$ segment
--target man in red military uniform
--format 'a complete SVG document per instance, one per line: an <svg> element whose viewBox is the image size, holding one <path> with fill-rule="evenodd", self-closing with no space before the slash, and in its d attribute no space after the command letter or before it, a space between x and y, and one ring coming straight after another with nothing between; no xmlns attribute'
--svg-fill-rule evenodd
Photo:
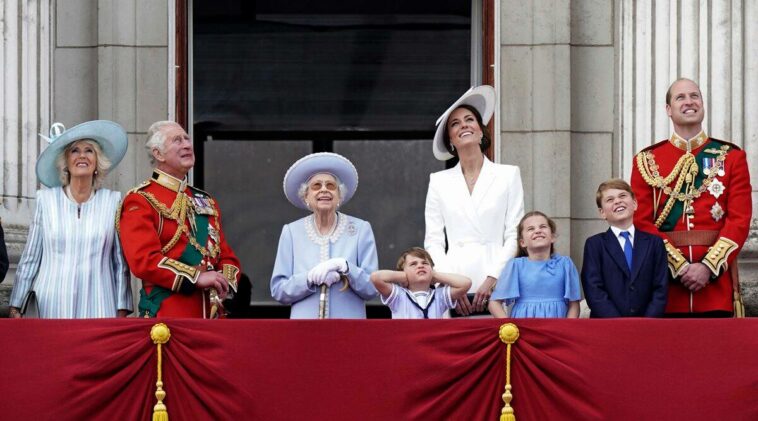
<svg viewBox="0 0 758 421"><path fill-rule="evenodd" d="M666 110L673 124L674 132L671 137L641 151L634 159L631 184L638 201L638 207L633 223L640 229L660 235L666 247L671 278L666 314L673 317L730 317L740 304L735 260L748 235L752 209L750 180L745 152L732 143L708 137L703 131L704 106L701 91L696 83L688 79L679 79L670 86L666 98Z"/></svg>
<svg viewBox="0 0 758 421"><path fill-rule="evenodd" d="M153 124L148 131L146 147L154 165L152 177L125 195L117 221L123 250L131 271L142 280L143 287L140 292L139 315L146 317L193 317L212 318L222 315L221 303L230 288L235 292L241 272L239 261L225 240L220 221L220 211L215 201L206 192L187 185L186 177L195 160L192 141L183 128L174 122L162 121Z"/></svg>

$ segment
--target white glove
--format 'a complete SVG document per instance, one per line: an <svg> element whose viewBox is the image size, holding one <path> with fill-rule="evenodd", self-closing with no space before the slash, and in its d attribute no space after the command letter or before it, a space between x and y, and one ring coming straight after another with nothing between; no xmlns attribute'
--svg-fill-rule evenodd
<svg viewBox="0 0 758 421"><path fill-rule="evenodd" d="M333 272L339 274L338 272L344 273L348 269L346 260L343 258L334 258L323 262L313 267L308 273L307 280L312 285L320 285L326 283L328 275ZM336 280L331 282L333 283L337 281Z"/></svg>
<svg viewBox="0 0 758 421"><path fill-rule="evenodd" d="M324 282L327 286L331 286L331 285L340 281L341 277L340 273L339 273L335 271L329 271Z"/></svg>
<svg viewBox="0 0 758 421"><path fill-rule="evenodd" d="M340 257L338 258L333 258L321 263L327 265L328 269L332 271L336 271L340 273L347 273L349 268L346 259Z"/></svg>
<svg viewBox="0 0 758 421"><path fill-rule="evenodd" d="M324 283L324 279L320 275L320 265L317 265L310 270L307 275L307 282L309 286L315 286L320 285Z"/></svg>

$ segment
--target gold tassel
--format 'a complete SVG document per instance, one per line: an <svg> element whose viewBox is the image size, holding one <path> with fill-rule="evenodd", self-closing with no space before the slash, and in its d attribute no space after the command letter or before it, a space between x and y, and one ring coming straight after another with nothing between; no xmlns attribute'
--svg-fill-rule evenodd
<svg viewBox="0 0 758 421"><path fill-rule="evenodd" d="M736 318L745 318L745 311L744 304L742 300L740 292L735 290L733 294L733 298L734 316Z"/></svg>
<svg viewBox="0 0 758 421"><path fill-rule="evenodd" d="M153 421L168 421L168 416L167 409L162 400L166 398L166 393L163 389L162 374L162 344L167 343L170 338L170 329L163 323L158 323L153 326L150 333L150 336L153 342L157 347L157 375L156 390L155 394L157 401L153 411Z"/></svg>
<svg viewBox="0 0 758 421"><path fill-rule="evenodd" d="M511 347L519 337L519 330L515 324L511 323L502 324L499 330L499 334L500 340L506 344L506 380L505 391L502 397L504 402L504 406L501 412L500 421L515 421L516 419L513 408L509 405L513 397L511 393L510 375L511 353Z"/></svg>

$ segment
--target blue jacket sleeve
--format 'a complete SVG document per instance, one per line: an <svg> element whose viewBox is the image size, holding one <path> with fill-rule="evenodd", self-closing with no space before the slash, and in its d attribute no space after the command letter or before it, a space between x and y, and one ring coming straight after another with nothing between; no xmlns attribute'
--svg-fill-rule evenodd
<svg viewBox="0 0 758 421"><path fill-rule="evenodd" d="M655 235L652 247L654 251L653 255L654 260L650 263L654 265L653 278L653 292L651 301L646 310L645 317L661 317L664 315L667 302L667 296L669 279L668 278L668 263L664 245L662 240Z"/></svg>
<svg viewBox="0 0 758 421"><path fill-rule="evenodd" d="M374 298L379 294L370 279L370 275L378 269L378 259L375 241L371 225L367 222L362 222L360 226L358 242L357 261L349 263L348 281L351 289L359 296L365 300L369 300Z"/></svg>
<svg viewBox="0 0 758 421"><path fill-rule="evenodd" d="M13 289L10 300L10 306L20 308L28 292L32 289L33 283L38 273L41 262L43 251L43 215L44 201L42 191L37 191L36 196L36 206L34 216L30 226L27 242L18 264Z"/></svg>
<svg viewBox="0 0 758 421"><path fill-rule="evenodd" d="M272 297L280 303L288 305L299 301L316 292L316 289L308 286L307 281L307 272L293 273L294 269L293 240L289 225L284 225L280 238L270 286Z"/></svg>
<svg viewBox="0 0 758 421"><path fill-rule="evenodd" d="M608 296L604 280L602 276L601 263L598 255L601 251L598 245L593 245L593 237L590 237L585 243L581 278L585 296L587 303L591 310L591 317L599 317L604 318L617 317L621 317L620 313Z"/></svg>

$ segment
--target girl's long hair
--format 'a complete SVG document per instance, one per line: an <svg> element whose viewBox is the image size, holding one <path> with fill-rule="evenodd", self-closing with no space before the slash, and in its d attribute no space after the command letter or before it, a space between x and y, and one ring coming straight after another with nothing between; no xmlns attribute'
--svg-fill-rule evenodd
<svg viewBox="0 0 758 421"><path fill-rule="evenodd" d="M521 247L521 242L523 239L523 233L524 223L526 219L535 216L541 216L545 218L550 228L552 234L555 235L556 233L556 225L554 221L542 212L538 211L532 211L525 214L520 221L517 228L517 250L516 257L528 257L528 252L525 247ZM550 255L554 254L554 244L551 244Z"/></svg>

